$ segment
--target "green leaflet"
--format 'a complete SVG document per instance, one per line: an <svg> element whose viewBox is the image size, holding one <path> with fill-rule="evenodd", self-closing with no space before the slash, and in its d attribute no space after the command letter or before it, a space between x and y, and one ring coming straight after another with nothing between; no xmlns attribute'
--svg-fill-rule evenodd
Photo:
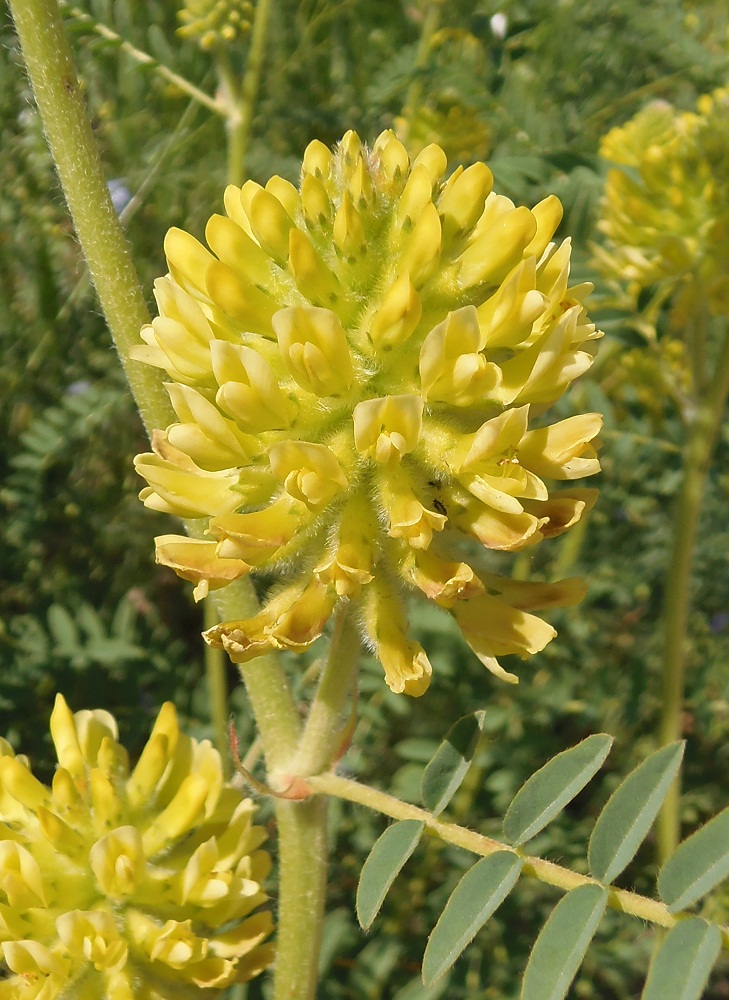
<svg viewBox="0 0 729 1000"><path fill-rule="evenodd" d="M641 1000L665 1000L669 997L673 1000L699 1000L706 984L713 965L721 949L721 934L718 928L697 917L692 917L675 925L664 940L652 963Z"/></svg>
<svg viewBox="0 0 729 1000"><path fill-rule="evenodd" d="M422 780L421 793L422 802L429 811L437 815L446 807L461 784L467 772L477 747L486 712L480 711L459 719L450 730L425 769Z"/></svg>
<svg viewBox="0 0 729 1000"><path fill-rule="evenodd" d="M664 865L658 877L659 894L671 912L679 911L691 905L716 886L729 874L729 808L726 808L682 843Z"/></svg>
<svg viewBox="0 0 729 1000"><path fill-rule="evenodd" d="M684 742L677 742L658 750L636 767L613 793L598 818L589 842L588 857L591 872L600 881L608 883L613 881L631 861L649 830L680 766L684 750Z"/></svg>
<svg viewBox="0 0 729 1000"><path fill-rule="evenodd" d="M506 897L517 882L522 866L522 859L511 851L500 851L477 861L462 878L451 895L429 938L424 955L422 972L424 985L432 986L454 963L476 934Z"/></svg>
<svg viewBox="0 0 729 1000"><path fill-rule="evenodd" d="M521 1000L562 1000L579 968L588 946L596 931L607 904L608 892L605 887L595 884L585 884L567 893L560 901L551 914L539 935L529 958L522 985Z"/></svg>
<svg viewBox="0 0 729 1000"><path fill-rule="evenodd" d="M504 819L503 828L506 838L515 845L521 845L542 830L589 781L597 771L609 753L613 740L608 734L596 734L587 738L576 746L555 756L529 778L517 793L511 803Z"/></svg>
<svg viewBox="0 0 729 1000"><path fill-rule="evenodd" d="M368 929L376 916L392 883L416 847L424 827L424 823L414 820L404 820L395 823L388 827L375 843L362 868L356 896L356 909L359 922L364 929Z"/></svg>

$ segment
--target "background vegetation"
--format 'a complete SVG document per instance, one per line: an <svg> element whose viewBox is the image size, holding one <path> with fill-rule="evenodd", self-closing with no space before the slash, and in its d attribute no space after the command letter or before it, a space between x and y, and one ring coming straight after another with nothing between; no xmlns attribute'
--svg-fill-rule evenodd
<svg viewBox="0 0 729 1000"><path fill-rule="evenodd" d="M0 53L0 731L44 768L50 749L40 740L57 689L75 709L104 705L119 717L127 745L138 747L161 701L173 699L193 735L210 735L199 615L187 585L152 563L153 535L175 528L140 506L130 457L144 448L144 435L85 274L7 20L2 13ZM690 109L698 95L726 82L729 65L729 15L722 0L691 3L672 0L513 0L410 5L394 0L274 0L246 170L259 182L275 172L294 180L302 150L313 137L332 143L351 127L370 140L385 127L397 127L414 148L438 140L455 163L488 158L501 192L530 205L552 191L566 204L562 233L574 236L576 276L590 278L590 251L605 171L597 153L600 137L656 97ZM518 689L498 685L432 607L414 611L436 674L428 696L416 702L389 694L374 663L363 667L359 726L344 771L415 801L423 767L452 721L477 708L486 709L486 739L449 813L458 821L497 836L500 818L519 784L546 759L594 731L609 731L617 740L605 773L529 849L579 870L594 817L619 779L652 748L659 703L660 608L683 431L666 398L660 368L599 284L591 315L607 333L598 361L563 409L584 403L606 414L600 501L584 531L516 563L515 573L537 579L582 573L591 587L582 607L554 618L561 637L524 668ZM178 9L173 0L85 0L66 10L95 130L146 289L165 268L161 245L166 228L178 224L200 237L208 215L220 210L227 169L224 121L96 29L100 24L212 95L217 78L210 55L177 35ZM424 941L470 857L435 840L412 858L368 937L357 929L352 901L362 860L385 824L382 818L339 802L334 806L335 867L325 939L322 996L332 1000L515 998L525 959L556 893L542 884L522 884L444 981L428 992L419 983ZM684 834L729 802L729 530L727 526L729 429L724 428L709 484L697 553L685 719ZM653 939L637 921L606 917L571 995L623 1000L639 993ZM655 870L649 841L619 883L650 893ZM230 698L243 746L254 739L241 687ZM706 998L729 997L729 963L716 966ZM710 918L729 922L729 897L713 897ZM293 684L308 684L300 662L291 662ZM421 44L428 17L438 17L428 44ZM235 998L266 996L258 982Z"/></svg>

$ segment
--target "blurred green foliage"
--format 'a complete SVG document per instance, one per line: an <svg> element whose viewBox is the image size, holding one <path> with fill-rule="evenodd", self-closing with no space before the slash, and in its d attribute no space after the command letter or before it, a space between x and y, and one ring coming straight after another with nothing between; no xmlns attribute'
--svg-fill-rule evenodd
<svg viewBox="0 0 729 1000"><path fill-rule="evenodd" d="M25 753L47 760L48 748L39 743L56 689L76 708L104 705L119 717L125 742L138 746L160 701L174 699L195 735L209 734L198 612L185 585L152 562L153 536L173 526L140 507L130 456L143 449L143 435L80 258L6 18L0 25L0 727ZM500 191L530 205L552 191L566 204L562 233L574 236L576 274L589 279L589 247L604 173L596 152L601 135L655 97L689 108L698 94L725 83L729 66L729 15L723 0L582 0L458 0L444 5L423 66L418 66L418 46L428 4L367 0L276 0L247 169L259 181L276 172L294 179L302 149L313 137L332 143L350 126L367 138L405 119L413 141L439 139L464 161L488 155ZM549 757L597 730L615 734L616 746L603 781L595 781L533 845L534 853L580 867L594 817L619 779L650 750L658 705L659 617L682 435L676 416L661 404L660 380L624 359L642 346L623 316L593 309L592 315L608 333L599 362L576 389L579 403L606 413L600 502L584 532L520 562L519 571L539 578L584 573L591 589L582 607L554 617L561 637L527 667L518 690L497 684L433 608L412 610L434 666L434 685L423 700L411 701L387 692L375 663L363 664L359 727L343 768L364 780L415 801L423 767L448 726L467 711L486 709L486 736L466 781L448 810L448 817L497 837L504 809L522 781ZM80 0L86 20L66 10L98 142L117 198L129 200L124 220L146 291L164 268L162 242L167 227L179 224L200 237L206 217L221 208L226 166L224 122L93 28L98 22L210 94L216 83L209 55L176 35L177 9L169 0ZM428 993L418 982L424 941L470 856L433 840L412 857L368 937L356 928L352 902L362 860L385 824L381 817L334 802L330 910L325 929L322 996L330 1000L515 999L527 954L557 896L542 884L526 883L506 903L445 980ZM727 525L729 433L725 427L706 500L696 563L687 697L684 820L689 831L727 803L729 752L729 531ZM636 922L608 915L571 995L621 1000L638 994L653 938ZM650 841L619 883L651 893L654 873ZM243 691L232 696L242 743L254 739ZM718 965L706 997L729 997L729 966ZM729 920L729 898L713 898L711 918ZM234 993L234 1000L266 996L264 983ZM301 663L290 661L294 684L307 686Z"/></svg>

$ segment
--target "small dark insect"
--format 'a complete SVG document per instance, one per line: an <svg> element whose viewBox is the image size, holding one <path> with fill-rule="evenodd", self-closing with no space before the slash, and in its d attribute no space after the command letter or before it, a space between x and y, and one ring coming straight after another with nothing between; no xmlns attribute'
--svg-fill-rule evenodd
<svg viewBox="0 0 729 1000"><path fill-rule="evenodd" d="M447 510L444 504L439 499L435 498L433 502L433 505L437 512L443 515L443 516L447 516Z"/></svg>

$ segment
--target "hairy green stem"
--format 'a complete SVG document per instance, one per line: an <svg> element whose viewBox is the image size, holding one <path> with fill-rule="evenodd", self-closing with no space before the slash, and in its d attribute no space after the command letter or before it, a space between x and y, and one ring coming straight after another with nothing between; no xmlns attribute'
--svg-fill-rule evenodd
<svg viewBox="0 0 729 1000"><path fill-rule="evenodd" d="M704 493L718 432L725 409L729 386L729 331L726 331L714 375L706 393L698 403L687 429L682 478L674 515L673 543L666 580L663 615L664 625L664 653L662 677L662 697L659 736L660 744L665 745L681 738L684 697L686 646L691 605L691 577L698 526ZM673 853L680 840L680 780L675 778L659 814L657 830L658 860L662 865Z"/></svg>
<svg viewBox="0 0 729 1000"><path fill-rule="evenodd" d="M308 783L313 792L336 797L360 804L397 820L413 819L424 823L426 828L442 840L481 856L487 856L503 850L513 851L523 857L523 874L565 891L590 883L600 884L596 880L537 857L524 855L521 851L501 842L436 817L428 811L401 801L395 797L346 778L329 773L311 777ZM624 890L609 887L608 905L615 909L642 919L660 927L671 928L683 917L671 914L664 903ZM729 949L729 928L721 927L724 947Z"/></svg>
<svg viewBox="0 0 729 1000"><path fill-rule="evenodd" d="M287 770L295 754L301 730L299 714L284 672L276 656L266 654L238 667L245 686L261 738L269 774ZM213 599L221 620L251 617L260 609L251 581L243 578L215 593Z"/></svg>
<svg viewBox="0 0 729 1000"><path fill-rule="evenodd" d="M313 1000L316 994L317 971L323 921L328 860L326 801L314 799L301 803L277 802L280 865L278 928L280 954L287 956L275 969L274 1000ZM343 602L336 615L334 630L317 690L295 755L291 764L291 776L306 778L332 766L340 753L343 734L342 719L358 662L359 639L353 624L349 602Z"/></svg>
<svg viewBox="0 0 729 1000"><path fill-rule="evenodd" d="M51 151L78 237L130 386L148 431L155 427L166 426L172 418L171 407L157 372L149 366L128 359L129 348L138 341L139 329L150 320L145 300L126 240L110 198L60 12L56 0L11 0L10 6L26 66Z"/></svg>
<svg viewBox="0 0 729 1000"><path fill-rule="evenodd" d="M317 994L318 966L325 902L328 855L327 832L327 801L318 797L305 802L276 801L276 813L279 848L279 897L277 935L277 961L274 972L273 1000L314 1000Z"/></svg>
<svg viewBox="0 0 729 1000"><path fill-rule="evenodd" d="M357 667L360 640L352 619L350 602L343 602L336 613L334 629L318 688L310 710L298 748L293 766L293 774L304 777L319 773L332 765L340 749L344 732L342 721L344 707L352 686L354 673Z"/></svg>
<svg viewBox="0 0 729 1000"><path fill-rule="evenodd" d="M174 416L159 375L153 367L128 360L129 348L139 342L139 328L150 321L142 291L121 226L112 205L56 0L12 0L11 10L41 117L80 243L91 272L103 310L143 420L148 430L167 426ZM300 734L300 719L282 670L274 657L265 657L241 671L248 689L266 750L269 768L291 760ZM227 588L215 601L222 618L240 618L254 614L258 607L252 585L247 580ZM187 528L195 538L196 526L188 521Z"/></svg>

